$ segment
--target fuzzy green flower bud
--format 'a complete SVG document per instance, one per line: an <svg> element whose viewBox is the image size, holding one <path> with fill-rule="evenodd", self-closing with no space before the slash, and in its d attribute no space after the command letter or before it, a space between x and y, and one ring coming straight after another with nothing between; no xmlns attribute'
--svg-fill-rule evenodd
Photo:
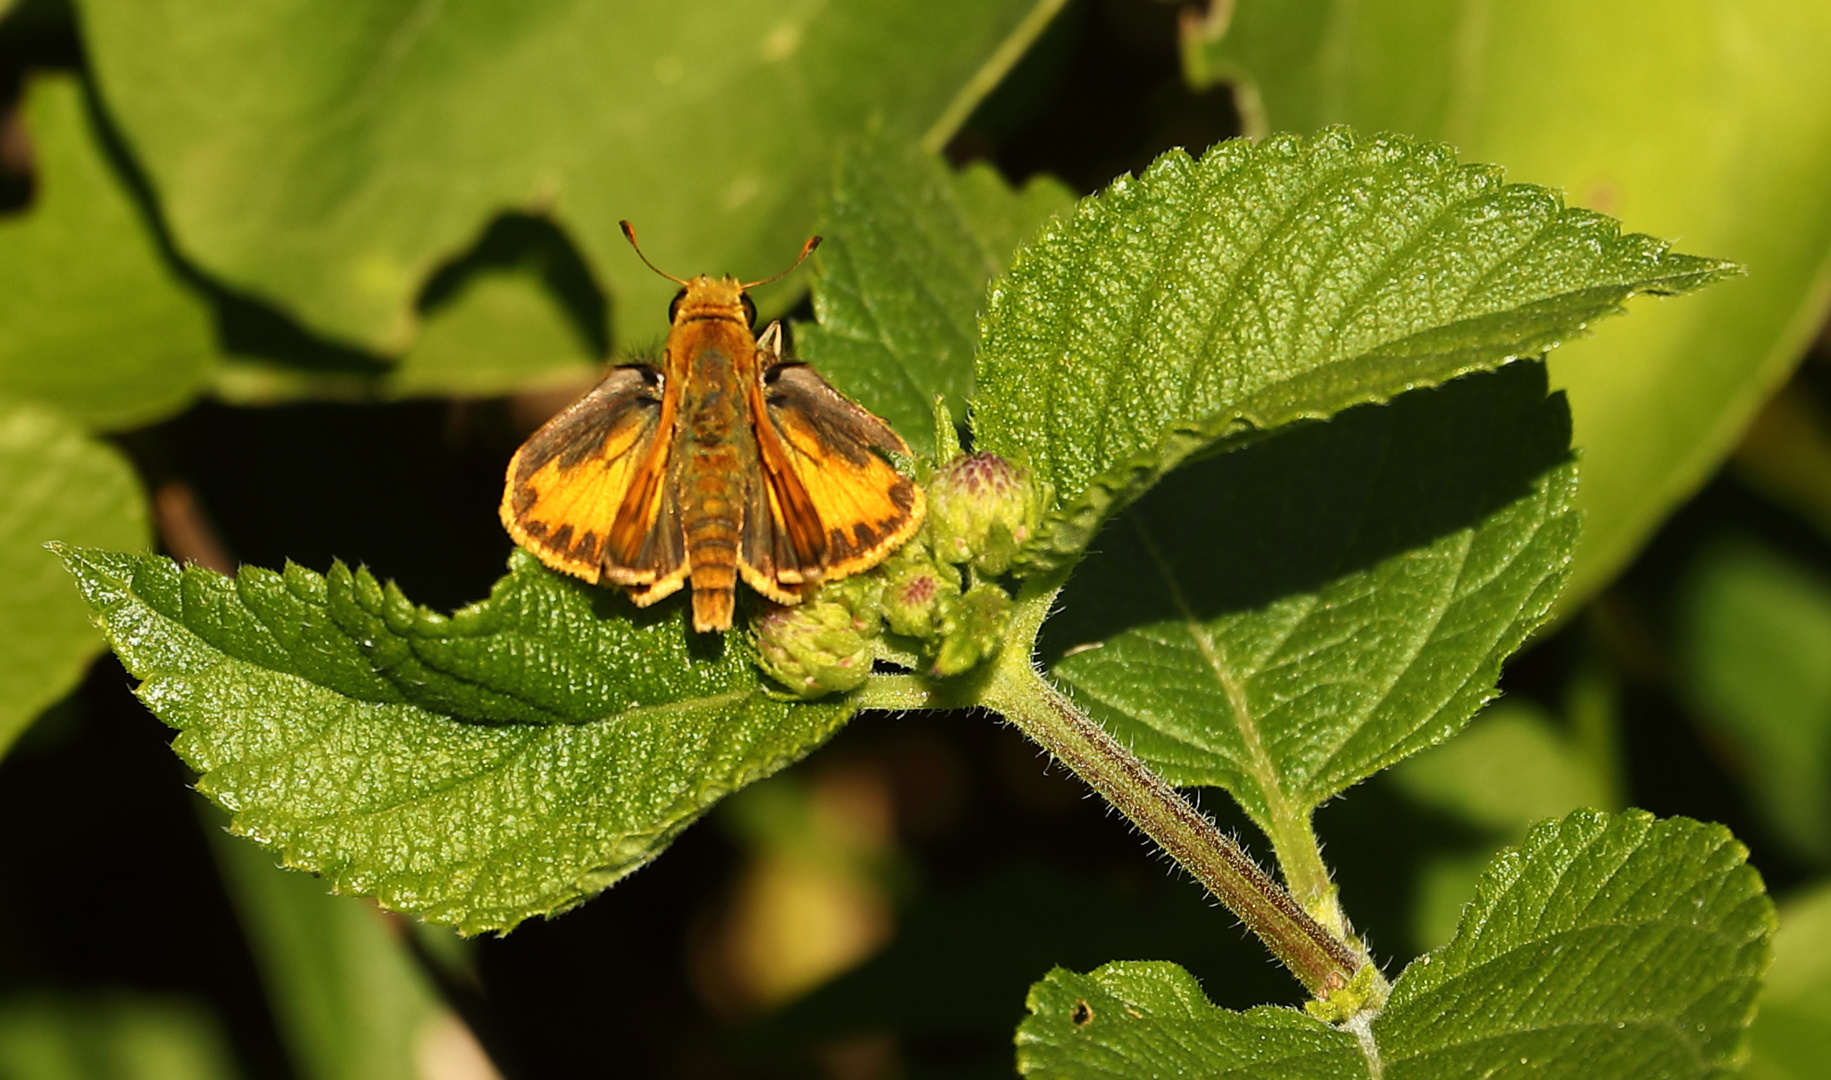
<svg viewBox="0 0 1831 1080"><path fill-rule="evenodd" d="M753 635L760 669L802 698L814 698L828 693L849 691L861 685L872 671L872 640L878 632L875 614L858 612L841 598L818 596L795 606L773 606L753 622Z"/></svg>
<svg viewBox="0 0 1831 1080"><path fill-rule="evenodd" d="M1012 604L1010 596L995 584L982 582L944 605L940 622L940 640L931 669L933 676L946 677L965 672L995 653L1001 644L1008 625Z"/></svg>
<svg viewBox="0 0 1831 1080"><path fill-rule="evenodd" d="M988 452L957 457L942 468L927 489L930 536L938 558L953 563L971 563L980 573L995 576L1009 569L1022 545L1035 535L1041 519L1041 501L1028 472Z"/></svg>
<svg viewBox="0 0 1831 1080"><path fill-rule="evenodd" d="M882 577L881 610L890 630L898 634L927 639L935 637L947 606L960 596L959 573L954 567L936 562L919 540L907 545L885 563Z"/></svg>

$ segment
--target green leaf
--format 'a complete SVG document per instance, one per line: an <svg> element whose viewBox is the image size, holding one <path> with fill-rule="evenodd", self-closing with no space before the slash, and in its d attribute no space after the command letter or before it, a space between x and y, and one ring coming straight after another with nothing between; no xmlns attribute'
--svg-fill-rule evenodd
<svg viewBox="0 0 1831 1080"><path fill-rule="evenodd" d="M1831 583L1814 569L1745 540L1705 550L1680 593L1678 617L1679 668L1698 715L1712 734L1734 751L1732 760L1764 820L1796 853L1819 862L1831 860Z"/></svg>
<svg viewBox="0 0 1831 1080"><path fill-rule="evenodd" d="M275 1020L299 1076L307 1080L416 1080L422 1074L417 1057L423 1043L458 1021L444 1007L409 950L403 933L393 933L367 900L331 895L323 880L281 870L267 851L224 835L217 813L204 816L216 859L264 983Z"/></svg>
<svg viewBox="0 0 1831 1080"><path fill-rule="evenodd" d="M173 748L201 774L197 788L233 814L233 830L275 848L284 864L324 875L338 891L373 895L384 905L478 934L572 907L644 864L717 799L794 761L828 737L851 713L845 703L790 704L765 693L742 635L714 638L687 633L677 605L637 614L621 596L549 572L520 551L488 600L445 617L414 606L396 589L338 564L324 577L291 565L282 573L247 568L234 580L155 557L66 549L66 561L147 706L180 733Z"/></svg>
<svg viewBox="0 0 1831 1080"><path fill-rule="evenodd" d="M27 211L0 219L0 395L43 400L86 422L113 427L132 426L172 413L189 401L206 382L215 353L206 303L178 278L162 253L154 233L107 160L75 76L38 74L27 85L24 115L36 162L36 198Z"/></svg>
<svg viewBox="0 0 1831 1080"><path fill-rule="evenodd" d="M500 217L462 258L441 268L416 301L425 326L419 336L398 362L313 338L279 317L232 303L224 311L228 351L214 387L217 397L236 403L262 405L301 399L367 401L429 396L482 397L575 386L581 392L594 381L608 346L607 306L578 253L551 222L525 214Z"/></svg>
<svg viewBox="0 0 1831 1080"><path fill-rule="evenodd" d="M649 273L627 249L615 222L628 217L642 230L656 262L681 274L728 272L759 279L781 268L809 232L834 145L876 115L900 130L921 131L990 88L981 72L999 72L1013 60L1006 39L1027 42L1061 0L888 0L867 5L832 5L810 0L762 5L729 0L525 4L512 0L411 8L376 0L344 7L334 20L306 1L221 8L204 0L95 0L81 7L85 43L111 114L151 179L179 250L232 287L274 301L315 331L384 352L404 351L415 335L414 296L435 267L462 249L501 211L540 209L578 241L595 276L616 299L621 339L639 343L660 332L672 286ZM793 295L780 290L762 302L784 305Z"/></svg>
<svg viewBox="0 0 1831 1080"><path fill-rule="evenodd" d="M1779 929L1774 937L1774 963L1767 976L1759 1013L1750 1029L1751 1056L1741 1073L1748 1080L1813 1080L1823 1072L1826 1046L1831 1045L1831 883L1821 881L1804 895L1793 894L1780 906Z"/></svg>
<svg viewBox="0 0 1831 1080"><path fill-rule="evenodd" d="M1582 810L1536 827L1518 849L1504 853L1489 866L1452 942L1411 964L1371 1029L1390 1076L1701 1076L1726 1073L1736 1058L1770 954L1775 913L1757 872L1746 864L1746 851L1723 827L1681 819L1658 820L1639 810L1617 815Z"/></svg>
<svg viewBox="0 0 1831 1080"><path fill-rule="evenodd" d="M0 1075L10 1080L230 1080L237 1075L228 1043L217 1019L195 1002L177 998L113 994L81 998L41 996L15 997L0 1003Z"/></svg>
<svg viewBox="0 0 1831 1080"><path fill-rule="evenodd" d="M148 537L146 503L130 463L112 447L93 438L66 418L37 405L0 404L0 577L6 584L0 591L0 755L44 708L61 698L76 685L104 642L89 622L85 606L44 545L49 541L127 548L143 546Z"/></svg>
<svg viewBox="0 0 1831 1080"><path fill-rule="evenodd" d="M1367 138L1336 128L1308 140L1290 136L1218 144L1198 162L1179 151L1167 153L1137 178L1124 177L1045 229L991 287L974 409L977 445L1027 465L1056 489L1061 506L1048 555L1071 561L1104 519L1193 453L1215 445L1236 445L1265 431L1543 352L1571 338L1638 292L1679 293L1732 273L1725 263L1673 254L1652 237L1620 234L1612 219L1564 207L1556 192L1503 182L1496 168L1457 165L1449 148L1393 136Z"/></svg>
<svg viewBox="0 0 1831 1080"><path fill-rule="evenodd" d="M1261 116L1256 130L1313 130L1337 122L1449 140L1471 159L1503 163L1514 177L1566 189L1572 201L1744 264L1750 275L1677 310L1625 321L1559 354L1552 363L1553 384L1568 389L1586 476L1577 503L1587 520L1567 609L1607 582L1668 513L1717 468L1762 400L1781 382L1824 320L1831 282L1831 66L1831 8L1818 0L1768 0L1726 7L1703 0L1560 0L1471 4L1442 0L1366 0L1349 6L1321 0L1214 4L1218 16L1184 42L1192 82L1235 81Z"/></svg>
<svg viewBox="0 0 1831 1080"><path fill-rule="evenodd" d="M1175 473L1108 533L1062 597L1063 612L1048 628L1044 656L1065 649L1052 671L1097 721L1175 785L1222 785L1268 832L1399 759L1453 735L1493 692L1501 663L1547 615L1577 533L1566 411L1560 397L1545 398L1543 365L1522 363L1307 426Z"/></svg>
<svg viewBox="0 0 1831 1080"><path fill-rule="evenodd" d="M1032 987L1026 1002L1031 1014L1017 1029L1017 1070L1025 1077L1083 1080L1124 1080L1144 1076L1235 1076L1289 1079L1369 1076L1355 1037L1291 1009L1264 1006L1241 1013L1212 1006L1193 977L1176 964L1160 962L1111 962L1084 976L1058 968Z"/></svg>
<svg viewBox="0 0 1831 1080"><path fill-rule="evenodd" d="M972 392L973 360L986 281L1004 269L1016 246L1052 215L1073 205L1072 193L1053 178L1035 177L1020 191L1011 189L990 165L978 163L957 174L911 141L876 132L842 156L821 230L830 237L822 246L813 303L820 322L795 326L798 356L816 366L838 388L893 425L917 453L931 453L934 398L945 395L957 423Z"/></svg>
<svg viewBox="0 0 1831 1080"><path fill-rule="evenodd" d="M1727 1075L1749 1020L1774 925L1773 910L1743 850L1723 828L1680 819L1658 821L1638 810L1616 817L1583 811L1541 826L1489 867L1453 941L1409 966L1380 1014L1336 1029L1295 1011L1261 1008L1238 1014L1212 1006L1186 971L1164 963L1109 964L1086 977L1057 969L1031 990L1031 1015L1018 1029L1018 1065L1024 1076L1074 1078L1225 1074L1265 1077L1370 1077L1403 1080L1466 1077L1672 1078Z"/></svg>

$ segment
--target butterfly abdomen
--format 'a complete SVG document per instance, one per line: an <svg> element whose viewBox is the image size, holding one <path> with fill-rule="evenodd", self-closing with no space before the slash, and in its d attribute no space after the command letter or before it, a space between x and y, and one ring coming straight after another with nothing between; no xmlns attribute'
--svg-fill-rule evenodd
<svg viewBox="0 0 1831 1080"><path fill-rule="evenodd" d="M735 356L748 340L721 340L730 334L724 327L705 327L689 354L693 359L689 390L683 395L680 484L681 518L692 588L695 629L702 631L725 630L732 625L738 575L737 560L748 487L757 468L754 451L746 455L748 423Z"/></svg>

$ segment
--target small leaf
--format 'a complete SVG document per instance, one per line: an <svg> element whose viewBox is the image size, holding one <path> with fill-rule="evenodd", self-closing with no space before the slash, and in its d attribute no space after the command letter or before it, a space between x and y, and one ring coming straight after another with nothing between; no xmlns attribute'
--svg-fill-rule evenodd
<svg viewBox="0 0 1831 1080"><path fill-rule="evenodd" d="M837 387L892 424L919 454L932 452L931 421L935 396L945 396L957 422L972 391L974 353L986 281L1003 270L1016 246L1051 215L1072 206L1072 195L1059 182L1039 177L1014 192L989 165L977 164L958 174L908 140L877 131L842 157L822 226L828 237L819 254L822 273L813 290L818 324L797 324L794 337L799 357L815 365Z"/></svg>
<svg viewBox="0 0 1831 1080"><path fill-rule="evenodd" d="M741 635L719 639L687 634L677 604L632 618L626 599L559 576L519 551L489 600L444 617L414 606L396 589L338 564L324 577L291 565L282 573L247 568L234 580L159 558L67 549L66 561L148 707L180 732L173 748L202 774L197 787L234 815L234 830L276 848L285 865L325 875L337 890L373 895L386 906L479 933L570 908L642 865L721 796L787 765L823 741L851 714L847 704L787 704L765 693Z"/></svg>
<svg viewBox="0 0 1831 1080"><path fill-rule="evenodd" d="M86 422L113 427L133 426L174 412L193 397L207 379L215 354L208 307L175 273L161 253L157 238L106 158L74 75L36 75L27 86L24 116L36 161L36 200L18 216L0 217L0 395L43 400Z"/></svg>
<svg viewBox="0 0 1831 1080"><path fill-rule="evenodd" d="M1682 819L1659 821L1641 810L1612 816L1582 810L1536 827L1519 848L1503 853L1486 871L1453 941L1408 966L1372 1029L1390 1078L1441 1076L1700 1077L1728 1071L1751 1018L1775 923L1773 907L1743 848L1723 827Z"/></svg>
<svg viewBox="0 0 1831 1080"><path fill-rule="evenodd" d="M1047 1080L1129 1080L1136 1077L1219 1075L1288 1078L1350 1078L1370 1075L1353 1035L1286 1008L1264 1006L1241 1013L1212 1006L1193 977L1178 965L1160 962L1109 963L1085 976L1058 968L1032 987L1026 1004L1032 1014L1017 1029L1017 1064L1020 1075Z"/></svg>
<svg viewBox="0 0 1831 1080"><path fill-rule="evenodd" d="M116 449L91 437L66 418L36 405L0 405L0 579L6 583L0 590L0 755L43 709L71 691L103 645L82 602L44 545L49 541L131 548L143 545L147 540L146 503L132 467Z"/></svg>
<svg viewBox="0 0 1831 1080"><path fill-rule="evenodd" d="M1498 169L1458 165L1447 147L1391 136L1365 138L1336 128L1308 140L1292 136L1217 144L1198 162L1173 150L1136 178L1124 177L1045 229L991 287L974 405L977 446L1028 465L1057 491L1061 509L1044 562L1074 559L1101 523L1188 456L1214 444L1234 445L1268 430L1544 352L1575 336L1637 292L1685 292L1734 272L1726 263L1673 254L1651 237L1622 234L1608 217L1566 207L1552 190L1502 182Z"/></svg>
<svg viewBox="0 0 1831 1080"><path fill-rule="evenodd" d="M1501 663L1548 614L1579 526L1569 506L1575 477L1567 452L1568 416L1560 397L1545 398L1543 365L1528 362L1346 413L1180 471L1112 529L1066 591L1043 652L1070 647L1052 670L1093 717L1174 784L1224 786L1262 826L1296 817L1378 770L1457 731L1493 693Z"/></svg>
<svg viewBox="0 0 1831 1080"><path fill-rule="evenodd" d="M1629 1080L1649 1076L1700 1078L1728 1073L1749 1020L1774 925L1773 908L1742 848L1720 827L1632 811L1616 817L1581 811L1536 828L1521 847L1504 853L1489 867L1452 943L1412 963L1372 1022L1333 1028L1293 1010L1258 1008L1242 1014L1216 1009L1182 968L1164 963L1110 964L1085 977L1058 970L1032 988L1031 1015L1018 1029L1018 1066L1025 1076L1059 1078L1220 1075L1428 1080L1475 1076Z"/></svg>
<svg viewBox="0 0 1831 1080"><path fill-rule="evenodd" d="M1831 582L1809 567L1747 541L1706 549L1680 594L1678 617L1679 668L1697 712L1710 731L1735 751L1733 762L1763 819L1795 852L1818 862L1831 861Z"/></svg>

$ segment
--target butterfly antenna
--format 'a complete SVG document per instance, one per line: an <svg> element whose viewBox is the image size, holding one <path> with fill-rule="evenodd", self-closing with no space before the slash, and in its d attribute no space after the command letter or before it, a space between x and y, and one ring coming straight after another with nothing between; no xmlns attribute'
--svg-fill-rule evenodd
<svg viewBox="0 0 1831 1080"><path fill-rule="evenodd" d="M800 253L791 266L775 275L762 280L741 284L740 289L745 290L772 283L785 277L799 267L804 260L816 249L823 240L821 236L816 235L809 238L805 243Z"/></svg>
<svg viewBox="0 0 1831 1080"><path fill-rule="evenodd" d="M653 264L641 250L632 225L629 221L623 220L619 222L623 233L642 262L651 270L661 276L684 286L688 284L685 280L665 272Z"/></svg>

